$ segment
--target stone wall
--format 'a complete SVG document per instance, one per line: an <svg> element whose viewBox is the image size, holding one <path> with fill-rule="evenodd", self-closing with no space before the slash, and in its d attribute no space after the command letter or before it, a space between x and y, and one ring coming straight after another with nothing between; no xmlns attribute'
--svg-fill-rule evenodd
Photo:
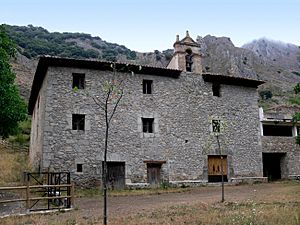
<svg viewBox="0 0 300 225"><path fill-rule="evenodd" d="M108 157L110 161L125 161L126 175L126 183L140 183L147 182L147 170L145 160L156 160L167 161L162 166L162 178L169 181L188 180L207 180L207 155L219 154L217 146L216 137L212 134L211 119L221 119L226 127L220 137L222 153L227 155L228 163L228 177L243 176L262 176L262 161L259 126L259 121L256 89L254 88L226 85L221 85L221 97L212 96L212 83L204 82L201 75L190 73L182 73L179 78L136 74L118 73L114 79L124 80L124 96L112 121L109 140ZM43 158L43 167L51 170L70 171L75 182L92 185L100 181L101 175L101 162L103 158L105 125L102 112L95 104L91 96L102 95L102 86L105 81L114 78L112 72L73 68L49 67L46 78L47 88L44 93L46 97L45 117L39 121L44 121ZM85 73L87 87L83 90L72 90L72 73ZM72 115L76 113L85 114L85 131L72 130ZM155 125L154 134L144 134L141 129L141 117L153 117ZM143 78L153 80L153 94L142 94L142 84ZM83 163L83 173L76 173L76 163ZM37 143L32 143L33 148Z"/></svg>
<svg viewBox="0 0 300 225"><path fill-rule="evenodd" d="M286 153L285 161L284 164L286 165L282 165L283 170L284 169L283 173L286 178L291 175L300 175L300 147L295 142L295 137L294 137L263 136L262 139L262 144L263 152L270 153Z"/></svg>
<svg viewBox="0 0 300 225"><path fill-rule="evenodd" d="M44 119L45 115L46 99L46 90L48 82L47 81L47 77L42 85L41 90L39 93L32 116L31 132L30 139L29 164L34 168L38 170L39 170L43 168L42 161L43 163L42 154L44 138Z"/></svg>

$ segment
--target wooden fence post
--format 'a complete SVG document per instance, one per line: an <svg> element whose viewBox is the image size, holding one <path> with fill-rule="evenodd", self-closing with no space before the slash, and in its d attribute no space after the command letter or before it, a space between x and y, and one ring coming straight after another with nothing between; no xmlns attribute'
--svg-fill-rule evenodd
<svg viewBox="0 0 300 225"><path fill-rule="evenodd" d="M29 182L30 184L29 179L29 175L30 174L26 173L27 177L26 175L26 187L27 185L26 190L26 209L29 210L30 206L30 191L29 184L30 186Z"/></svg>
<svg viewBox="0 0 300 225"><path fill-rule="evenodd" d="M71 189L71 193L70 204L70 208L73 208L74 206L74 196L75 198L74 193L74 182L72 182Z"/></svg>

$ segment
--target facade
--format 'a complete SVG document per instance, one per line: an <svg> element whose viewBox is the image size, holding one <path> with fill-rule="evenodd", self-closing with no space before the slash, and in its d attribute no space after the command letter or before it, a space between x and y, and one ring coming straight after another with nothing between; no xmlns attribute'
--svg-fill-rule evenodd
<svg viewBox="0 0 300 225"><path fill-rule="evenodd" d="M264 82L253 79L215 74L202 74L200 46L190 38L188 34L181 42L178 37L174 45L174 55L167 68L161 68L131 64L115 63L117 73L113 72L110 62L71 59L41 56L34 79L29 104L29 112L32 116L30 159L33 166L39 170L70 171L75 182L82 185L91 186L101 182L105 129L103 113L94 102L93 96L103 96L103 84L109 80L123 81L124 95L112 120L108 146L108 166L109 182L112 187L121 187L125 185L156 185L164 181L172 183L185 182L199 183L219 181L223 170L226 180L242 177L263 177L261 136L259 114L257 102L258 97L256 87Z"/></svg>
<svg viewBox="0 0 300 225"><path fill-rule="evenodd" d="M300 123L295 123L292 119L293 114L300 111L300 107L294 106L280 106L271 109L266 113L263 112L262 108L260 108L260 114L262 143L263 171L263 175L268 178L272 180L273 179L289 178L290 179L300 179L300 147L296 144L295 139L299 132L300 127Z"/></svg>

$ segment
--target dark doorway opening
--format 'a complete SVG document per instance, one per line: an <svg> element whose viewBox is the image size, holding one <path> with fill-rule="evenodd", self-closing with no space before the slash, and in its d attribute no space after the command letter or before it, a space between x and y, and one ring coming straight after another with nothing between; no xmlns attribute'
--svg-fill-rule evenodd
<svg viewBox="0 0 300 225"><path fill-rule="evenodd" d="M224 182L226 182L228 181L227 174L227 156L225 155L222 156L218 155L212 155L208 156L208 182L221 182L222 180L222 167L223 169L223 174Z"/></svg>
<svg viewBox="0 0 300 225"><path fill-rule="evenodd" d="M283 161L286 155L286 153L263 153L263 173L264 177L268 177L269 182L270 181L277 180L282 178L282 171Z"/></svg>
<svg viewBox="0 0 300 225"><path fill-rule="evenodd" d="M110 189L124 189L125 187L125 162L114 162L111 161L107 162L107 187Z"/></svg>
<svg viewBox="0 0 300 225"><path fill-rule="evenodd" d="M161 163L147 163L147 179L150 186L159 186L161 182Z"/></svg>

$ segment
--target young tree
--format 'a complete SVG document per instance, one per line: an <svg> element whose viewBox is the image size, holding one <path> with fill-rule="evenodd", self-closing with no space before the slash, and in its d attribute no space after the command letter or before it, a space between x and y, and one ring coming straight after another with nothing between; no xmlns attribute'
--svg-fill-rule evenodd
<svg viewBox="0 0 300 225"><path fill-rule="evenodd" d="M117 81L113 79L106 82L103 86L103 92L104 96L98 96L92 97L97 106L103 111L105 119L105 142L104 146L103 169L102 176L103 194L104 207L103 210L103 225L107 225L107 152L108 146L109 130L112 119L120 102L123 95L123 90L122 85L123 81ZM114 74L114 78L116 73L116 63L112 64Z"/></svg>
<svg viewBox="0 0 300 225"><path fill-rule="evenodd" d="M11 134L15 134L18 129L18 123L26 119L27 115L27 111L25 102L21 98L18 90L14 82L15 78L15 74L11 71L11 67L9 61L15 54L15 46L13 42L9 38L6 33L3 25L0 25L0 122L0 135L4 138L8 137Z"/></svg>

